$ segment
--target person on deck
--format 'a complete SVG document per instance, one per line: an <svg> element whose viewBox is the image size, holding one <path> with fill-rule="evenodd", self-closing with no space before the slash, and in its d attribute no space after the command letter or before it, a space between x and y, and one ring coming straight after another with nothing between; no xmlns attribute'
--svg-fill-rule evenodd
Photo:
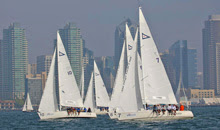
<svg viewBox="0 0 220 130"><path fill-rule="evenodd" d="M176 107L175 103L172 107L172 111L173 115L176 115Z"/></svg>
<svg viewBox="0 0 220 130"><path fill-rule="evenodd" d="M160 104L159 103L157 106L157 111L160 116L161 108Z"/></svg>
<svg viewBox="0 0 220 130"><path fill-rule="evenodd" d="M184 107L181 103L180 106L180 111L184 111Z"/></svg>
<svg viewBox="0 0 220 130"><path fill-rule="evenodd" d="M162 107L162 112L164 116L166 110L166 106L164 104Z"/></svg>
<svg viewBox="0 0 220 130"><path fill-rule="evenodd" d="M84 112L88 111L87 110L84 106Z"/></svg>
<svg viewBox="0 0 220 130"><path fill-rule="evenodd" d="M155 104L153 107L153 113L157 113L157 106Z"/></svg>
<svg viewBox="0 0 220 130"><path fill-rule="evenodd" d="M91 112L91 108L89 107L87 112Z"/></svg>
<svg viewBox="0 0 220 130"><path fill-rule="evenodd" d="M171 110L172 108L170 103L167 108L169 115L171 115Z"/></svg>

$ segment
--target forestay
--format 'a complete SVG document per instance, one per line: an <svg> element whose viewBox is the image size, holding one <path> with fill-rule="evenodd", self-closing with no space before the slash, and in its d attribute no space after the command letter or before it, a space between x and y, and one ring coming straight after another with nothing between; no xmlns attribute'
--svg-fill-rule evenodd
<svg viewBox="0 0 220 130"><path fill-rule="evenodd" d="M59 88L60 104L61 106L78 107L83 107L83 104L79 89L76 82L75 77L73 72L69 61L64 47L60 36L58 31L57 36L57 52L58 66L58 70Z"/></svg>
<svg viewBox="0 0 220 130"><path fill-rule="evenodd" d="M149 28L145 19L142 12L141 8L139 8L139 21L140 35L141 55L142 60L143 78L145 97L145 99L146 103L151 104L175 104L177 103L170 83L165 70L154 41Z"/></svg>
<svg viewBox="0 0 220 130"><path fill-rule="evenodd" d="M105 86L102 78L97 66L96 62L94 60L94 72L95 88L95 92L96 102L96 106L103 107L108 107L109 103L109 97Z"/></svg>
<svg viewBox="0 0 220 130"><path fill-rule="evenodd" d="M93 112L94 111L95 105L94 97L94 93L93 80L94 82L93 78L93 74L92 72L90 81L86 96L84 104L84 108L85 106L88 110L89 106Z"/></svg>
<svg viewBox="0 0 220 130"><path fill-rule="evenodd" d="M55 49L51 63L50 69L48 75L45 87L43 93L40 103L38 111L42 113L53 112L58 111L58 107L57 102L55 86L54 77L55 65L56 49Z"/></svg>

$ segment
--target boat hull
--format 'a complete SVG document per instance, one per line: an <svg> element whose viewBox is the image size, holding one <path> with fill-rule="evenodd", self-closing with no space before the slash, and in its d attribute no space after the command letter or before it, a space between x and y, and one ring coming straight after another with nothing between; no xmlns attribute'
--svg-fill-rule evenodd
<svg viewBox="0 0 220 130"><path fill-rule="evenodd" d="M66 118L95 118L97 117L96 113L82 112L80 112L79 116L77 113L75 114L72 113L68 115L66 111L58 111L56 112L46 113L42 113L38 112L38 114L40 118L40 119L44 120L45 119L51 119Z"/></svg>
<svg viewBox="0 0 220 130"><path fill-rule="evenodd" d="M150 121L163 120L171 120L188 119L192 119L194 116L192 112L190 111L178 111L177 110L176 115L169 115L169 114L166 110L165 114L160 113L160 115L156 113L152 113L154 112L151 110L145 110L147 111L132 112L128 112L118 113L118 120L146 120Z"/></svg>
<svg viewBox="0 0 220 130"><path fill-rule="evenodd" d="M109 113L106 111L101 111L98 109L96 109L95 112L97 115L107 115Z"/></svg>
<svg viewBox="0 0 220 130"><path fill-rule="evenodd" d="M111 120L112 119L118 119L118 113L110 112L108 114Z"/></svg>

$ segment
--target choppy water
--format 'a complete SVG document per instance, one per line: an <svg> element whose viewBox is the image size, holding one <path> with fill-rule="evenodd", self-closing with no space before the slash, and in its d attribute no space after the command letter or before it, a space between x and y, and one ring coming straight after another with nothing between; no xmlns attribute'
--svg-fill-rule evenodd
<svg viewBox="0 0 220 130"><path fill-rule="evenodd" d="M0 114L0 129L53 129L57 130L66 129L85 129L89 130L94 129L94 130L101 129L167 129L165 130L172 129L216 129L220 130L220 107L193 107L192 110L194 114L195 118L193 119L187 120L165 121L148 122L144 121L123 121L111 120L107 115L103 115L96 117L98 118L90 119L59 119L43 121L40 121L38 116L37 113L24 113L20 111L13 111L5 112L1 111Z"/></svg>

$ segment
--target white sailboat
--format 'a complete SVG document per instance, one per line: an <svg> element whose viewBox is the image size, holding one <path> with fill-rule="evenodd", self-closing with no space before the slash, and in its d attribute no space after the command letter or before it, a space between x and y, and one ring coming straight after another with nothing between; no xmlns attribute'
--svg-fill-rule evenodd
<svg viewBox="0 0 220 130"><path fill-rule="evenodd" d="M76 83L75 78L68 59L66 52L59 34L59 32L57 32L57 52L55 49L53 56L46 84L40 104L38 111L38 116L39 114L40 119L45 119L64 118L68 118L91 117L96 117L95 113L82 112L81 111L79 115L77 114L70 114L69 116L66 110L66 107L84 107L83 104L82 100L78 87ZM57 58L59 89L59 99L58 101L56 95L55 78L55 61ZM59 104L59 109L58 106L58 102Z"/></svg>
<svg viewBox="0 0 220 130"><path fill-rule="evenodd" d="M117 117L116 113L117 111L120 107L119 101L118 100L120 97L121 92L124 81L125 67L125 42L124 42L120 58L117 72L114 85L113 91L112 93L110 102L109 107L109 113L108 113L111 119L116 119Z"/></svg>
<svg viewBox="0 0 220 130"><path fill-rule="evenodd" d="M144 99L142 100L145 103L153 105L158 104L177 104L172 88L161 60L156 46L146 21L143 15L141 8L139 8L139 26L141 49L141 55L142 65L143 77L144 95ZM118 119L121 120L137 119L140 120L165 120L180 119L184 119L193 118L193 113L190 111L178 111L177 110L176 115L170 115L167 113L160 115L154 114L152 110L140 110L140 111L133 109L135 110L130 111L118 113L119 114ZM138 107L137 103L133 103L129 105L131 106ZM137 86L136 86L136 88L141 88Z"/></svg>
<svg viewBox="0 0 220 130"><path fill-rule="evenodd" d="M27 97L24 104L22 111L25 112L29 112L33 111L33 109L30 98L29 93L27 93Z"/></svg>
<svg viewBox="0 0 220 130"><path fill-rule="evenodd" d="M95 61L94 62L94 78L95 82L94 80L95 86L95 96L96 108L95 110L96 114L107 114L107 111L105 111L99 110L105 107L109 107L109 96L108 94L104 83L99 70Z"/></svg>

